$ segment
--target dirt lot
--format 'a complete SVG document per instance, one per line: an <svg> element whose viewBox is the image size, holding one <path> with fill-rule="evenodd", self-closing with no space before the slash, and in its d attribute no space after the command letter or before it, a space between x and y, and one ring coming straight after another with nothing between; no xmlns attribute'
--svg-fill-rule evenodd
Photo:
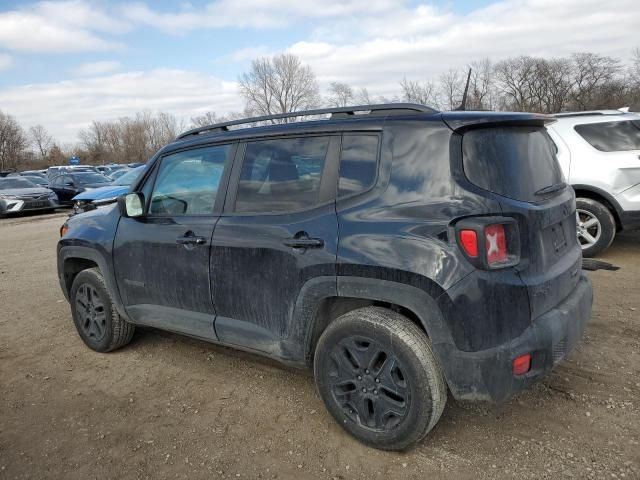
<svg viewBox="0 0 640 480"><path fill-rule="evenodd" d="M96 354L85 347L75 332L67 305L56 281L55 244L64 215L55 215L0 220L0 478L345 478L640 478L640 234L623 234L603 258L623 268L617 272L601 271L591 273L595 289L595 310L586 335L577 350L544 381L504 406L466 405L450 401L439 424L423 443L405 454L379 452L365 447L346 435L327 414L308 373L283 369L262 359L176 335L150 330L138 331L130 346L110 354Z"/></svg>

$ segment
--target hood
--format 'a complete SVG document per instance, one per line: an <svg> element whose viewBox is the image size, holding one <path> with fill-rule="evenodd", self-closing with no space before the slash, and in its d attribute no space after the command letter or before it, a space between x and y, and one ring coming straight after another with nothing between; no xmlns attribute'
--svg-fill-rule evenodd
<svg viewBox="0 0 640 480"><path fill-rule="evenodd" d="M30 188L22 188L6 189L0 190L0 195L10 195L18 197L26 197L35 198L44 195L48 195L54 192L50 189L42 187L34 187Z"/></svg>
<svg viewBox="0 0 640 480"><path fill-rule="evenodd" d="M91 190L87 190L73 197L73 201L79 200L92 201L99 200L103 200L115 197L128 192L130 186L114 185L109 185L96 188L92 188Z"/></svg>

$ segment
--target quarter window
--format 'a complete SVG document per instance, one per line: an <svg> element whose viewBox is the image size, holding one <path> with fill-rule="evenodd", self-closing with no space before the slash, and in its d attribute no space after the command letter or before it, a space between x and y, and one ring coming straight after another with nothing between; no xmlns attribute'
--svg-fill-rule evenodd
<svg viewBox="0 0 640 480"><path fill-rule="evenodd" d="M362 192L368 189L374 184L376 178L377 172L378 136L373 135L344 135L342 142L340 165L339 192L339 196L345 196Z"/></svg>
<svg viewBox="0 0 640 480"><path fill-rule="evenodd" d="M235 205L235 212L268 213L289 212L310 208L318 203L320 186L330 139L330 137L306 137L300 138L268 140L252 142L247 144L240 177Z"/></svg>
<svg viewBox="0 0 640 480"><path fill-rule="evenodd" d="M640 150L640 120L634 121L605 122L577 125L574 127L577 133L581 136L592 146L598 150L605 152Z"/></svg>
<svg viewBox="0 0 640 480"><path fill-rule="evenodd" d="M209 215L213 213L215 201L224 168L229 156L231 145L224 145L200 148L177 153L163 157L151 197L149 213L155 215Z"/></svg>

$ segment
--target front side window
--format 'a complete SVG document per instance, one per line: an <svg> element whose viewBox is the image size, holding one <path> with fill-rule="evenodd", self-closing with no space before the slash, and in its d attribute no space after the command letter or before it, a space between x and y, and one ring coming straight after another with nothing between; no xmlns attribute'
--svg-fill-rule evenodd
<svg viewBox="0 0 640 480"><path fill-rule="evenodd" d="M238 189L235 206L235 212L267 213L290 212L309 208L318 203L320 186L330 137L306 137L304 138L280 139L251 142L247 144Z"/></svg>
<svg viewBox="0 0 640 480"><path fill-rule="evenodd" d="M376 178L377 172L378 136L373 135L345 135L342 140L341 156L340 161L339 196L346 196L362 192L370 188L374 183Z"/></svg>
<svg viewBox="0 0 640 480"><path fill-rule="evenodd" d="M640 150L640 120L632 121L605 122L577 125L574 127L577 133L585 139L588 143L599 151L606 152Z"/></svg>
<svg viewBox="0 0 640 480"><path fill-rule="evenodd" d="M205 147L176 153L163 158L161 162L151 197L149 213L153 215L208 215L213 214L216 197L225 165L228 160L231 145L226 145Z"/></svg>

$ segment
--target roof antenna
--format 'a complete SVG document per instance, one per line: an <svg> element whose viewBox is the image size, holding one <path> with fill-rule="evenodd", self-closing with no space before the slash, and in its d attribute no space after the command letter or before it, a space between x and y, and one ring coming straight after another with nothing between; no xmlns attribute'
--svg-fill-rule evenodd
<svg viewBox="0 0 640 480"><path fill-rule="evenodd" d="M467 99L468 91L472 69L470 67L468 74L466 83L461 104L461 105L454 110L458 111L465 111L466 109L466 103Z"/></svg>

